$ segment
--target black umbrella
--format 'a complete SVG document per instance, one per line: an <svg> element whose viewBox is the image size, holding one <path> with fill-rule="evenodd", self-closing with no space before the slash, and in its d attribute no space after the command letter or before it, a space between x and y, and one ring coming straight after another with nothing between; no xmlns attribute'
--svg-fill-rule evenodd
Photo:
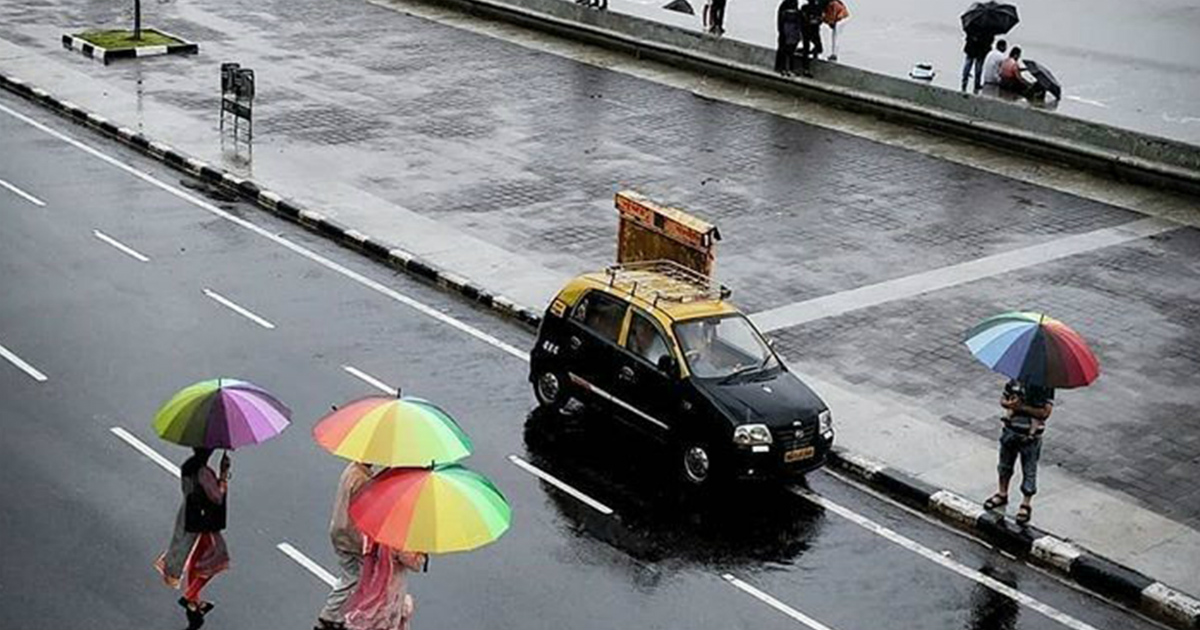
<svg viewBox="0 0 1200 630"><path fill-rule="evenodd" d="M1048 68L1045 67L1032 60L1024 60L1025 69L1034 77L1037 86L1054 95L1056 99L1061 100L1061 85Z"/></svg>
<svg viewBox="0 0 1200 630"><path fill-rule="evenodd" d="M965 32L984 35L998 35L1006 33L1012 29L1019 21L1017 9L1014 5L989 1L975 3L961 16L962 26Z"/></svg>
<svg viewBox="0 0 1200 630"><path fill-rule="evenodd" d="M694 10L687 0L673 0L662 7L665 9L682 13L689 15L694 15Z"/></svg>

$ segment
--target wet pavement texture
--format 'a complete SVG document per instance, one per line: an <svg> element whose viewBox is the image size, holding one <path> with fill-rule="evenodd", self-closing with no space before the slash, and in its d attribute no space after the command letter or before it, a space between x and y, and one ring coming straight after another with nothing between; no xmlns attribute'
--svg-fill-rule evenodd
<svg viewBox="0 0 1200 630"><path fill-rule="evenodd" d="M1200 231L1184 229L938 292L774 332L783 352L804 369L833 374L867 389L885 391L918 404L949 423L992 438L998 434L999 399L1004 377L988 373L963 346L961 333L990 314L1007 310L1043 310L1068 323L1087 340L1101 361L1102 377L1086 390L1059 390L1044 446L1042 462L1126 492L1181 523L1200 527L1200 490L1193 481L1200 476L1200 432L1196 431L1196 411L1200 406L1200 335Z"/></svg>
<svg viewBox="0 0 1200 630"><path fill-rule="evenodd" d="M895 148L578 63L366 4L304 0L284 3L223 2L160 6L160 22L186 36L194 26L235 29L239 39L201 58L107 67L103 72L155 99L217 122L216 64L223 54L259 69L254 168L331 169L365 191L570 274L611 261L616 246L612 193L626 186L689 210L719 225L724 235L719 274L736 286L739 303L752 312L851 288L886 277L900 276L1132 220L1134 213ZM67 22L87 23L105 19L108 13L64 6ZM345 33L371 40L371 46L345 46ZM300 54L269 61L271 47ZM26 11L17 22L37 22L46 16ZM353 164L336 158L342 149L355 151Z"/></svg>
<svg viewBox="0 0 1200 630"><path fill-rule="evenodd" d="M1046 65L1063 84L1063 101L1043 104L1064 115L1113 125L1200 145L1200 70L1200 6L1189 0L1161 0L1150 3L1132 3L1121 0L1060 0L1053 2L1015 2L1022 20L1004 39L1023 50L1023 57ZM967 0L845 0L852 17L838 28L838 63L905 78L917 63L932 63L937 73L933 84L955 90L960 89L964 39L958 17L972 4ZM728 0L725 36L774 49L776 43L775 18L778 2ZM654 0L611 0L609 9L700 31L703 0L691 0L697 15L689 17L660 8L667 3ZM830 30L821 28L826 53L830 52Z"/></svg>
<svg viewBox="0 0 1200 630"><path fill-rule="evenodd" d="M616 248L611 194L627 185L717 223L726 237L719 247L718 275L735 288L734 300L749 311L757 311L1132 221L1136 213L904 150L685 92L361 2L208 0L147 6L147 21L203 43L201 56L101 66L58 48L60 31L79 24L100 26L120 19L106 3L45 2L0 5L10 40L58 54L64 62L138 95L139 109L120 122L139 126L152 115L151 136L170 142L176 133L216 144L218 65L233 58L259 71L254 157L227 154L223 166L270 181L310 179L314 188L344 184L567 274L610 263ZM1200 498L1187 480L1200 476L1200 443L1179 436L1195 436L1200 387L1196 370L1194 229L1170 234L779 332L782 350L807 371L832 373L869 388L872 397L900 397L938 413L946 422L991 436L999 384L958 345L960 333L986 314L1035 306L1074 326L1097 347L1105 374L1093 389L1063 394L1047 444L1047 459L1182 522L1198 525Z"/></svg>
<svg viewBox="0 0 1200 630"><path fill-rule="evenodd" d="M7 408L0 498L26 507L0 515L6 533L19 540L0 565L0 602L19 619L75 628L163 627L182 622L173 592L162 586L150 563L167 538L179 499L177 481L108 432L119 425L178 462L183 452L154 438L148 422L155 408L180 385L219 373L247 376L287 401L295 413L293 425L276 440L235 453L227 533L234 565L205 592L219 604L208 623L241 628L308 627L325 593L324 586L273 547L287 541L325 566L333 566L325 527L340 461L316 448L309 436L312 424L330 406L369 391L341 368L349 364L443 404L473 438L477 449L468 464L492 477L514 505L514 527L496 544L475 552L433 558L430 573L409 578L418 603L417 622L428 627L535 628L680 627L795 628L797 623L729 585L720 575L726 571L839 628L879 627L902 613L911 628L1056 628L1057 624L779 489L750 489L704 499L681 497L639 445L599 424L607 418L585 415L548 424L527 421L532 403L522 361L93 158L5 115L0 122L8 150L0 158L0 173L47 203L39 209L14 196L0 196L0 288L0 341L50 376L40 384L7 363L0 363L0 388ZM1149 628L1153 625L819 473L812 477L812 489L970 567L976 567L1095 627ZM531 335L242 204L213 199L222 209L490 333L530 345ZM540 463L617 509L607 520L508 463L509 453ZM277 325L267 331L206 298L201 288L212 288ZM178 181L175 172L117 149L119 158L170 184ZM151 258L143 264L93 237L97 228ZM60 122L20 106L53 126Z"/></svg>

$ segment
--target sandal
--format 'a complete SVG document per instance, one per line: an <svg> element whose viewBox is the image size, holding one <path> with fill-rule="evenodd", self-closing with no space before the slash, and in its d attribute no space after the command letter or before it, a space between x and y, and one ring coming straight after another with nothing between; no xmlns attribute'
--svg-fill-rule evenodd
<svg viewBox="0 0 1200 630"><path fill-rule="evenodd" d="M1018 510L1015 519L1017 523L1022 524L1028 523L1031 518L1032 506L1023 503Z"/></svg>
<svg viewBox="0 0 1200 630"><path fill-rule="evenodd" d="M983 507L988 510L990 510L1006 506L1008 503L1008 496L997 493L990 497L983 503Z"/></svg>

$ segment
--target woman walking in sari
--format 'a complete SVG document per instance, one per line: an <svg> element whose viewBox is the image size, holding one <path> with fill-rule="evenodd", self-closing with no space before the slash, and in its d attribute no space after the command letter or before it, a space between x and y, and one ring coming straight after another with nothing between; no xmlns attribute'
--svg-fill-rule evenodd
<svg viewBox="0 0 1200 630"><path fill-rule="evenodd" d="M362 570L357 589L346 605L345 626L352 630L410 630L411 621L415 608L412 596L407 593L406 572L421 570L427 559L425 554L399 551L371 542L365 542Z"/></svg>
<svg viewBox="0 0 1200 630"><path fill-rule="evenodd" d="M184 462L180 469L181 490L184 498L177 515L172 537L168 549L154 563L167 585L177 589L184 585L184 594L177 602L185 608L189 630L197 629L204 624L204 617L213 607L212 603L200 599L200 592L210 580L229 566L229 555L221 532L226 526L226 497L228 489L230 462L227 453L221 460L219 478L207 464L212 452L210 448L194 448L192 456Z"/></svg>

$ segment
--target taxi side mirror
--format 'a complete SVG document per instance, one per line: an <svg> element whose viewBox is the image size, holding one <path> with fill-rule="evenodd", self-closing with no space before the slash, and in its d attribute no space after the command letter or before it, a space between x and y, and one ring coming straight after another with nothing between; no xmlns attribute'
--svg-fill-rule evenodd
<svg viewBox="0 0 1200 630"><path fill-rule="evenodd" d="M665 354L660 356L657 362L657 368L661 371L673 377L678 377L678 366L676 360L670 354Z"/></svg>

